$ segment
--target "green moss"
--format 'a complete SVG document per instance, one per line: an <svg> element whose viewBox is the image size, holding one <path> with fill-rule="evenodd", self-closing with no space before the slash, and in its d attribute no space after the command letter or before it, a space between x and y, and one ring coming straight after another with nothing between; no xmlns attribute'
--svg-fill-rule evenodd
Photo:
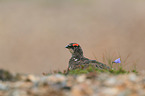
<svg viewBox="0 0 145 96"><path fill-rule="evenodd" d="M138 73L137 70L133 69L132 72L134 73Z"/></svg>
<svg viewBox="0 0 145 96"><path fill-rule="evenodd" d="M102 73L108 73L117 75L120 74L126 74L130 73L130 72L124 69L121 67L117 69L108 69L110 70L106 69L101 69L95 68L92 66L87 67L89 68L83 69L79 69L71 70L70 69L69 74L77 75L82 74L87 74L91 72ZM136 73L138 72L136 70L132 70L131 72Z"/></svg>
<svg viewBox="0 0 145 96"><path fill-rule="evenodd" d="M72 70L68 73L71 74L84 74L89 73L89 71L85 69L75 69L77 70Z"/></svg>

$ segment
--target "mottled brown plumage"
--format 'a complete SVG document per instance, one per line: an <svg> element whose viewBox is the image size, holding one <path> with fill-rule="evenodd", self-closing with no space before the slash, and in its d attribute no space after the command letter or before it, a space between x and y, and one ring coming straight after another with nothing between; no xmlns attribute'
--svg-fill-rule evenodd
<svg viewBox="0 0 145 96"><path fill-rule="evenodd" d="M83 68L81 67L86 68L90 65L94 66L100 69L110 69L108 66L102 63L95 60L91 60L87 58L86 59L83 55L83 53L82 49L79 44L75 43L71 43L65 47L68 49L69 49L69 50L72 55L72 56L69 61L68 71L69 70L74 70L72 69Z"/></svg>

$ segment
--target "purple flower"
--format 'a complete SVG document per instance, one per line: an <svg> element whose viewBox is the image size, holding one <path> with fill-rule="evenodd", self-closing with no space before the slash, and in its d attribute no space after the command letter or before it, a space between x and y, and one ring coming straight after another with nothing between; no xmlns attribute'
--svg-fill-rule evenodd
<svg viewBox="0 0 145 96"><path fill-rule="evenodd" d="M121 61L119 57L118 59L117 59L112 63L121 63Z"/></svg>

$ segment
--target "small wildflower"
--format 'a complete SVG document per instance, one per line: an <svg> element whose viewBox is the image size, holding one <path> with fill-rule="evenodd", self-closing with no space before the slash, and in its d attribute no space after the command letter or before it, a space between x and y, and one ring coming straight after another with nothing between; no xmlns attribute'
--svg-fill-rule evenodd
<svg viewBox="0 0 145 96"><path fill-rule="evenodd" d="M118 59L117 59L113 62L111 63L121 63L121 61L119 57Z"/></svg>

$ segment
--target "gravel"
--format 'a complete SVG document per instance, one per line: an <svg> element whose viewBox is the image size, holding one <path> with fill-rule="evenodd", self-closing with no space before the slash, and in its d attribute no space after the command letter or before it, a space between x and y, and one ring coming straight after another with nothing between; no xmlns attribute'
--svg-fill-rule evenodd
<svg viewBox="0 0 145 96"><path fill-rule="evenodd" d="M114 75L106 73L99 73L101 74L91 75L89 76L88 74L76 75L77 76L71 75L67 75L67 76L60 74L53 74L46 76L37 76L32 74L26 75L20 75L19 80L15 81L1 81L0 84L0 96L145 96L145 74L142 74L138 75L133 73L127 74Z"/></svg>

